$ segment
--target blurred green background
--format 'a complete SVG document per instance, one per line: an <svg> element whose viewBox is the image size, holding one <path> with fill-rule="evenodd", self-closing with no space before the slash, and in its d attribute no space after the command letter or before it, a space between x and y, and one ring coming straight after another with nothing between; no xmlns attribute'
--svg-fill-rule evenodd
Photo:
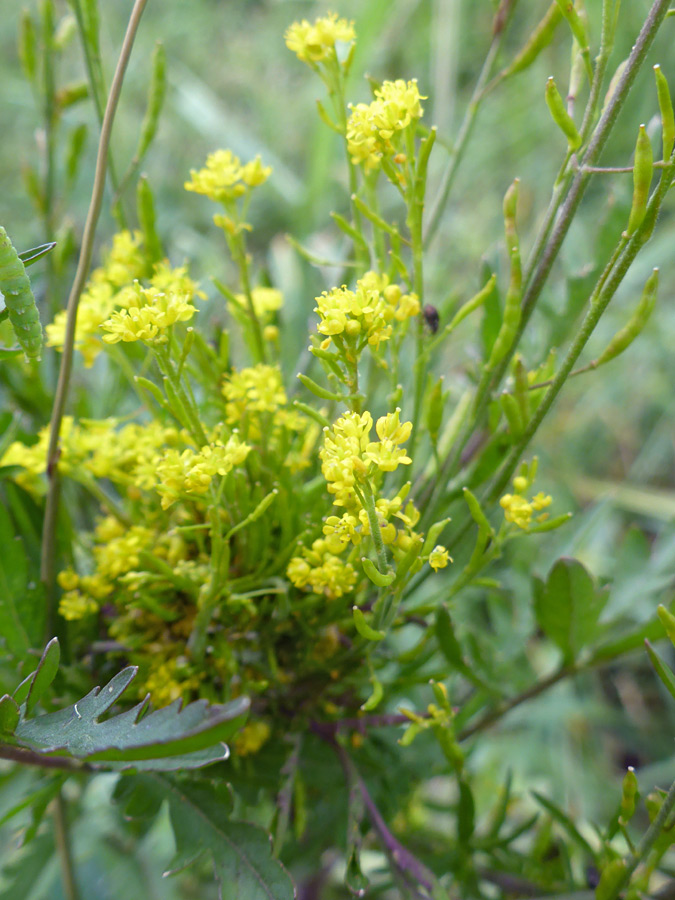
<svg viewBox="0 0 675 900"><path fill-rule="evenodd" d="M317 293L332 285L334 270L311 268L285 241L288 232L320 256L340 258L344 244L328 213L347 209L342 147L314 112L324 87L285 47L282 33L293 20L332 10L355 21L358 40L349 98L355 103L369 97L364 71L377 78L417 78L426 100L424 122L440 127L431 176L431 200L458 128L489 43L494 4L489 0L348 0L338 3L150 0L139 31L115 125L114 156L121 171L133 154L144 109L153 45L160 38L166 47L169 89L158 136L143 166L158 200L158 226L175 264L185 260L212 298L211 276L227 280L231 267L203 199L182 189L191 167L200 168L208 152L226 146L245 159L259 153L275 172L251 211L255 262L286 295L284 351L287 381L292 383ZM598 577L614 584L608 611L639 621L652 617L657 603L672 599L675 580L675 197L671 196L654 236L633 267L590 343L583 361L593 359L628 318L653 265L661 269L659 304L645 332L618 361L568 383L536 439L541 489L554 495L557 511L573 510L573 523L549 538L519 542L512 552L512 587L524 590L519 608L504 611L510 629L530 616L526 582L531 571L544 575L558 555L576 555ZM512 763L521 789L536 787L591 819L612 809L622 768L631 760L645 765L643 778L652 784L673 771L672 729L675 716L641 652L630 665L563 686L510 718L493 740L487 739L471 767L484 767L486 795ZM521 177L520 229L525 256L543 215L565 146L544 104L544 84L551 73L563 89L569 73L570 38L564 28L532 68L502 85L486 99L427 265L428 297L442 312L477 289L483 259L504 271L501 200L513 177ZM595 177L529 329L524 351L530 369L542 361L538 355L553 342L563 350L590 290L595 261L607 257L627 218L632 190L630 175ZM42 165L40 112L17 59L16 42L21 4L6 3L0 23L0 220L21 249L48 239L24 189L21 170ZM660 62L675 95L675 18L667 21L609 142L600 164L629 165L639 124L644 121L660 147L652 64ZM70 219L79 239L89 198L98 133L90 104L68 109L59 127L66 132L81 121L90 126L86 155L72 199L58 217ZM471 318L457 333L437 367L455 401L464 387L466 360L477 360L476 324ZM109 81L131 3L102 0L102 51ZM547 0L522 0L517 5L499 60L507 63L548 6ZM645 0L624 2L610 72L626 57L650 4ZM92 370L76 369L75 384L89 391L87 415L110 416L103 359ZM79 47L75 39L58 75L60 82L83 78ZM103 777L91 788L85 803L100 811L107 788ZM23 428L46 424L46 408L24 410ZM99 243L108 240L115 227L107 205L100 224ZM21 406L3 375L2 407ZM586 0L594 34L598 34L599 0ZM172 897L166 883L148 887L148 896ZM64 278L62 297L52 298L56 307L65 306L69 284ZM159 855L165 850L166 834L153 831ZM76 840L96 842L84 827ZM464 615L471 617L472 592L468 592ZM124 201L133 213L133 192ZM108 826L97 811L101 833Z"/></svg>

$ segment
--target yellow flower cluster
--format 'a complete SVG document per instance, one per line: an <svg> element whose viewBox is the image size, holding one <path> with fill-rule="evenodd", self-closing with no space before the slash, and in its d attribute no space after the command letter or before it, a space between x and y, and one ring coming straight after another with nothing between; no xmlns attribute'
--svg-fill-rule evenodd
<svg viewBox="0 0 675 900"><path fill-rule="evenodd" d="M103 265L93 271L79 302L75 335L75 348L82 352L86 366L90 367L102 349L97 333L100 325L111 313L117 304L116 295L120 288L144 276L148 268L147 260L142 250L142 238L140 232L131 232L124 230L114 235L111 248L104 256ZM62 351L65 337L66 310L56 314L53 322L46 325L47 345Z"/></svg>
<svg viewBox="0 0 675 900"><path fill-rule="evenodd" d="M528 500L525 495L533 480L533 476L529 478L523 475L518 475L513 480L514 494L505 494L500 500L500 504L504 510L504 515L507 522L513 523L523 530L527 530L531 524L535 512L540 512L549 506L552 501L551 496L539 492ZM542 513L535 517L535 522L540 523L545 521L548 517L548 513Z"/></svg>
<svg viewBox="0 0 675 900"><path fill-rule="evenodd" d="M420 118L423 113L420 101L425 98L420 95L416 80L406 82L400 79L393 82L385 81L375 93L375 98L370 104L360 103L353 107L347 125L347 136L348 148L352 161L355 165L362 164L367 172L379 167L384 156L393 156L400 150L397 138L413 121Z"/></svg>
<svg viewBox="0 0 675 900"><path fill-rule="evenodd" d="M248 723L238 734L234 740L234 748L237 755L242 756L251 755L257 753L267 741L271 734L270 726L265 722L259 720L257 721Z"/></svg>
<svg viewBox="0 0 675 900"><path fill-rule="evenodd" d="M285 34L285 42L288 48L297 55L300 60L309 64L318 63L334 53L336 42L349 42L355 39L354 23L340 18L334 12L323 17L316 19L313 25L306 20L296 22L289 26Z"/></svg>
<svg viewBox="0 0 675 900"><path fill-rule="evenodd" d="M403 531L398 531L391 519L394 518L402 522L406 529L412 529L419 520L420 514L411 501L404 506L404 501L410 485L405 485L393 499L380 498L376 501L375 506L381 534L385 544L398 546L406 550L410 535ZM327 517L322 532L333 541L337 539L343 544L351 543L355 545L359 545L363 537L370 535L370 525L366 511L362 508L354 508L343 513L340 517L334 515Z"/></svg>
<svg viewBox="0 0 675 900"><path fill-rule="evenodd" d="M283 296L282 292L275 288L269 287L254 287L251 292L251 297L254 311L258 319L262 322L268 321L273 313L278 311L283 306ZM247 310L247 297L243 294L236 294L235 298L243 310ZM228 305L231 310L234 305L230 302Z"/></svg>
<svg viewBox="0 0 675 900"><path fill-rule="evenodd" d="M315 540L310 548L302 547L301 556L292 558L287 568L287 574L293 585L299 588L310 588L314 593L324 595L329 599L336 599L351 591L357 582L357 574L351 564L340 559L339 554L347 547L342 541L330 538Z"/></svg>
<svg viewBox="0 0 675 900"><path fill-rule="evenodd" d="M83 355L86 367L91 367L102 349L99 329L104 322L111 317L117 308L139 307L139 287L133 283L145 277L149 266L142 249L142 239L139 232L122 231L114 236L111 249L104 256L104 264L93 272L79 301L75 337L75 346ZM186 267L173 267L166 260L156 263L148 283L160 293L179 295L190 302L195 296L205 298L205 294L198 290L198 285L188 277ZM66 311L58 312L52 323L46 325L47 345L62 351L65 337Z"/></svg>
<svg viewBox="0 0 675 900"><path fill-rule="evenodd" d="M187 696L198 689L201 679L199 675L187 672L187 661L174 658L164 659L153 661L145 681L145 689L150 695L152 703L158 708L165 707L176 700Z"/></svg>
<svg viewBox="0 0 675 900"><path fill-rule="evenodd" d="M161 291L154 287L143 288L136 282L129 290L125 298L128 306L112 313L109 319L102 323L101 328L108 333L103 335L103 340L108 343L143 341L147 343L165 342L168 338L164 332L173 324L190 320L196 311L189 295Z"/></svg>
<svg viewBox="0 0 675 900"><path fill-rule="evenodd" d="M224 382L223 393L226 399L226 421L230 424L239 423L248 412L266 412L273 413L288 401L282 382L280 367L263 364L259 364L238 371L233 370Z"/></svg>
<svg viewBox="0 0 675 900"><path fill-rule="evenodd" d="M161 497L162 508L167 509L183 494L201 495L207 492L215 475L225 476L235 467L243 463L251 449L249 445L242 443L236 435L232 435L225 444L218 442L206 445L198 451L188 448L180 452L175 449L170 449L155 461L158 483L156 488Z"/></svg>
<svg viewBox="0 0 675 900"><path fill-rule="evenodd" d="M120 485L148 489L156 483L155 458L160 448L177 444L179 440L178 429L164 426L155 421L143 424L131 423L119 429L117 419L75 421L68 415L62 422L61 437L61 452L58 463L59 471L76 478L85 472L97 478L106 478ZM15 479L28 490L40 490L40 485L36 478L45 472L49 427L39 430L37 444L28 446L16 441L9 446L0 461L1 466L19 466L26 470Z"/></svg>
<svg viewBox="0 0 675 900"><path fill-rule="evenodd" d="M321 318L317 331L329 337L321 345L324 350L330 345L332 336L344 334L349 338L358 339L362 346L367 343L376 347L391 337L393 321L402 322L420 313L420 304L416 293L404 294L399 285L390 283L387 276L370 271L358 280L353 291L344 286L322 293L316 300L318 305L314 308Z"/></svg>
<svg viewBox="0 0 675 900"><path fill-rule="evenodd" d="M216 202L227 204L244 195L248 190L265 182L271 173L271 167L264 167L259 156L242 166L240 159L229 150L220 149L210 154L207 158L205 167L199 170L190 170L191 180L183 184L186 190L205 195Z"/></svg>
<svg viewBox="0 0 675 900"><path fill-rule="evenodd" d="M319 454L322 461L322 471L330 493L334 494L334 505L350 507L355 504L354 483L359 479L363 479L371 465L384 472L394 471L400 464L409 465L412 461L398 445L408 440L412 429L412 422L399 423L399 409L377 420L376 429L380 442L370 442L370 435L373 422L371 414L367 411L363 414L349 412L335 422L331 429L324 429L325 437L324 444Z"/></svg>

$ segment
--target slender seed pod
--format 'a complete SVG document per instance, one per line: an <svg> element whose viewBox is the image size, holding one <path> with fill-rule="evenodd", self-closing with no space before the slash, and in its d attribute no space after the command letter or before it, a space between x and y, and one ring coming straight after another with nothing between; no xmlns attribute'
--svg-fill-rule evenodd
<svg viewBox="0 0 675 900"><path fill-rule="evenodd" d="M562 14L558 5L554 0L544 16L535 28L526 42L508 67L504 69L500 75L500 79L509 77L528 68L545 48L551 43L557 26L562 20Z"/></svg>
<svg viewBox="0 0 675 900"><path fill-rule="evenodd" d="M447 395L443 390L444 384L444 379L442 375L434 386L429 396L428 405L426 415L426 425L432 444L435 446L437 442L443 415L443 411Z"/></svg>
<svg viewBox="0 0 675 900"><path fill-rule="evenodd" d="M503 318L500 330L494 343L487 366L488 370L492 370L503 358L507 352L520 322L521 310L520 303L522 288L522 269L516 221L519 179L515 179L505 194L503 206L506 241L511 263L510 281L505 300Z"/></svg>
<svg viewBox="0 0 675 900"><path fill-rule="evenodd" d="M566 20L570 28L582 51L588 49L589 45L588 30L583 18L575 7L574 3L569 0L557 0L557 4L563 16Z"/></svg>
<svg viewBox="0 0 675 900"><path fill-rule="evenodd" d="M339 402L344 402L346 398L342 395L328 390L319 385L307 376L301 373L298 373L297 377L305 387L321 399L333 400Z"/></svg>
<svg viewBox="0 0 675 900"><path fill-rule="evenodd" d="M659 269L655 268L645 284L641 298L633 314L627 324L617 332L603 352L594 362L593 367L599 366L613 359L625 350L643 330L647 323L654 308L657 296L659 276Z"/></svg>
<svg viewBox="0 0 675 900"><path fill-rule="evenodd" d="M29 12L25 8L22 12L19 35L19 56L26 77L31 83L35 81L37 70L37 41L35 25Z"/></svg>
<svg viewBox="0 0 675 900"><path fill-rule="evenodd" d="M628 874L626 864L623 859L616 859L612 861L603 869L600 881L595 890L595 896L596 900L614 900L625 882Z"/></svg>
<svg viewBox="0 0 675 900"><path fill-rule="evenodd" d="M601 114L604 112L612 99L627 65L628 59L626 58L618 65L610 81L603 103Z"/></svg>
<svg viewBox="0 0 675 900"><path fill-rule="evenodd" d="M530 416L530 394L527 374L527 370L520 355L517 355L514 359L513 367L514 377L514 396L520 410L521 418L524 423L528 423Z"/></svg>
<svg viewBox="0 0 675 900"><path fill-rule="evenodd" d="M481 307L494 290L496 282L496 276L494 273L480 291L475 294L472 298L462 305L446 328L447 333L451 331L465 318L475 310Z"/></svg>
<svg viewBox="0 0 675 900"><path fill-rule="evenodd" d="M363 612L357 606L353 606L353 617L355 626L357 631L361 636L370 641L381 641L385 636L385 632L375 629L369 625Z"/></svg>
<svg viewBox="0 0 675 900"><path fill-rule="evenodd" d="M507 420L510 432L513 438L517 438L522 434L525 424L522 419L520 409L513 395L507 392L502 392L499 397L500 404Z"/></svg>
<svg viewBox="0 0 675 900"><path fill-rule="evenodd" d="M139 180L137 186L137 211L139 223L142 231L146 250L151 261L156 262L162 258L163 254L161 242L156 229L156 221L154 199L147 177L143 175Z"/></svg>
<svg viewBox="0 0 675 900"><path fill-rule="evenodd" d="M391 569L386 573L382 573L369 558L363 557L361 561L363 566L364 572L372 583L379 587L387 587L393 583L395 576L395 572Z"/></svg>
<svg viewBox="0 0 675 900"><path fill-rule="evenodd" d="M436 544L441 533L447 524L451 521L450 518L446 518L435 523L428 529L424 542L421 553L422 556L428 555Z"/></svg>
<svg viewBox="0 0 675 900"><path fill-rule="evenodd" d="M86 144L88 132L87 125L83 122L74 127L69 135L65 166L67 183L70 188L75 181Z"/></svg>
<svg viewBox="0 0 675 900"><path fill-rule="evenodd" d="M625 237L629 237L634 234L645 218L653 172L653 153L651 143L644 124L641 124L639 131L635 151L633 171L634 186L632 204L627 227L625 233Z"/></svg>
<svg viewBox="0 0 675 900"><path fill-rule="evenodd" d="M577 150L581 144L581 136L573 120L566 110L564 102L555 83L553 76L548 78L545 92L546 102L552 117L554 121L563 132L567 139L570 150Z"/></svg>
<svg viewBox="0 0 675 900"><path fill-rule="evenodd" d="M659 605L657 609L657 614L665 630L668 637L675 646L675 617L664 605Z"/></svg>
<svg viewBox="0 0 675 900"><path fill-rule="evenodd" d="M659 106L662 123L663 159L665 161L669 160L675 145L675 114L667 80L663 74L659 65L655 65L654 68Z"/></svg>
<svg viewBox="0 0 675 900"><path fill-rule="evenodd" d="M478 500L472 492L465 486L463 490L464 497L468 505L471 516L479 527L479 531L490 536L494 535L494 530L487 517L482 509Z"/></svg>
<svg viewBox="0 0 675 900"><path fill-rule="evenodd" d="M27 359L40 359L42 344L42 330L39 316L29 279L25 271L25 267L4 228L0 225L0 291L4 296L9 318L17 339Z"/></svg>
<svg viewBox="0 0 675 900"><path fill-rule="evenodd" d="M373 690L369 698L361 706L362 711L370 711L377 707L382 699L384 694L383 686L379 680L373 675L370 680L373 686Z"/></svg>
<svg viewBox="0 0 675 900"><path fill-rule="evenodd" d="M156 133L158 124L166 93L166 56L163 44L157 40L152 57L152 72L145 115L142 124L138 147L135 156L137 161L141 160L147 151Z"/></svg>
<svg viewBox="0 0 675 900"><path fill-rule="evenodd" d="M634 815L639 795L637 778L634 769L631 765L627 770L622 783L622 796L620 810L620 824L626 825Z"/></svg>

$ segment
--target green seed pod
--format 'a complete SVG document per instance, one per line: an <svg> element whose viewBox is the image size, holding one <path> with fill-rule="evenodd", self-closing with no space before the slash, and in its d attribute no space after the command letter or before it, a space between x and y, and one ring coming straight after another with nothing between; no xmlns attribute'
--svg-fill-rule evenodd
<svg viewBox="0 0 675 900"><path fill-rule="evenodd" d="M467 487L463 487L463 493L472 517L478 526L480 531L489 535L494 535L494 530L482 509L478 500L472 492Z"/></svg>
<svg viewBox="0 0 675 900"><path fill-rule="evenodd" d="M373 686L373 690L369 698L361 705L361 709L367 712L372 710L378 706L382 699L384 694L383 687L379 680L373 675L372 675L370 680Z"/></svg>
<svg viewBox="0 0 675 900"><path fill-rule="evenodd" d="M628 323L616 333L601 355L594 362L593 367L599 366L613 359L625 350L643 330L650 317L656 302L658 286L659 270L655 268L645 284L641 298L635 310Z"/></svg>
<svg viewBox="0 0 675 900"><path fill-rule="evenodd" d="M343 402L347 399L343 395L330 391L322 387L307 376L301 373L298 373L297 377L305 387L321 399L333 400L337 402Z"/></svg>
<svg viewBox="0 0 675 900"><path fill-rule="evenodd" d="M64 110L75 105L89 96L89 87L87 82L82 81L69 84L58 90L55 95L55 103L59 110Z"/></svg>
<svg viewBox="0 0 675 900"><path fill-rule="evenodd" d="M433 524L428 530L422 549L421 554L423 556L427 556L436 545L439 537L445 527L451 520L449 517Z"/></svg>
<svg viewBox="0 0 675 900"><path fill-rule="evenodd" d="M166 56L163 44L157 40L152 57L152 73L149 88L145 115L142 123L139 141L135 156L136 160L140 161L147 151L156 133L160 116L166 93Z"/></svg>
<svg viewBox="0 0 675 900"><path fill-rule="evenodd" d="M596 888L595 895L596 900L615 900L620 890L624 883L627 873L627 868L623 859L615 859L607 864L603 870L601 876L600 881Z"/></svg>
<svg viewBox="0 0 675 900"><path fill-rule="evenodd" d="M42 331L39 315L29 280L25 268L4 228L0 225L0 291L3 295L9 319L18 341L27 359L39 360L42 347Z"/></svg>
<svg viewBox="0 0 675 900"><path fill-rule="evenodd" d="M70 131L66 156L66 178L68 186L71 187L76 177L87 141L88 129L86 123L81 123Z"/></svg>
<svg viewBox="0 0 675 900"><path fill-rule="evenodd" d="M620 823L625 826L634 815L639 794L637 778L633 766L627 768L622 784L622 796L620 810Z"/></svg>
<svg viewBox="0 0 675 900"><path fill-rule="evenodd" d="M500 404L507 420L510 433L513 438L519 437L522 433L524 429L524 423L521 417L520 409L517 402L512 394L505 391L499 395Z"/></svg>
<svg viewBox="0 0 675 900"><path fill-rule="evenodd" d="M659 605L657 609L657 614L665 630L668 637L675 646L675 616L667 610L665 606Z"/></svg>
<svg viewBox="0 0 675 900"><path fill-rule="evenodd" d="M373 628L367 621L363 612L358 607L353 606L353 617L355 626L358 633L367 640L372 641L381 641L385 636L385 632Z"/></svg>
<svg viewBox="0 0 675 900"><path fill-rule="evenodd" d="M568 140L568 145L571 150L577 150L581 144L581 137L574 122L566 110L565 105L556 85L552 75L547 81L545 93L546 102L554 122L558 125Z"/></svg>
<svg viewBox="0 0 675 900"><path fill-rule="evenodd" d="M675 145L675 114L667 80L663 74L659 65L655 65L654 70L656 81L657 93L662 124L663 159L665 161L669 160Z"/></svg>
<svg viewBox="0 0 675 900"><path fill-rule="evenodd" d="M505 300L502 324L492 348L491 354L487 366L488 370L492 370L503 358L507 352L519 325L521 313L520 303L522 286L522 270L516 222L516 214L519 179L515 179L513 183L506 192L503 205L506 241L511 263L510 281Z"/></svg>
<svg viewBox="0 0 675 900"><path fill-rule="evenodd" d="M617 87L627 65L629 59L624 59L618 66L610 81L603 103L602 112L603 113L614 95Z"/></svg>
<svg viewBox="0 0 675 900"><path fill-rule="evenodd" d="M429 397L426 415L426 424L432 444L436 445L442 421L443 411L444 405L448 395L443 392L443 388L444 380L442 375L434 386Z"/></svg>
<svg viewBox="0 0 675 900"><path fill-rule="evenodd" d="M574 36L582 50L588 49L589 42L587 26L584 20L575 7L574 3L569 0L557 0L558 6L563 16L566 20Z"/></svg>
<svg viewBox="0 0 675 900"><path fill-rule="evenodd" d="M77 25L75 17L71 14L67 14L60 21L56 29L54 36L54 47L57 51L61 52L66 49L74 37L77 31Z"/></svg>
<svg viewBox="0 0 675 900"><path fill-rule="evenodd" d="M410 746L417 735L424 729L423 725L415 722L412 722L406 729L402 737L398 741L399 745L403 747Z"/></svg>
<svg viewBox="0 0 675 900"><path fill-rule="evenodd" d="M364 571L367 576L372 583L379 587L387 587L393 583L395 576L395 572L391 569L386 573L381 573L372 561L364 556L361 560Z"/></svg>
<svg viewBox="0 0 675 900"><path fill-rule="evenodd" d="M635 151L633 173L634 186L632 204L625 236L629 237L634 234L645 218L653 172L653 153L651 143L644 124L641 124L639 131Z"/></svg>
<svg viewBox="0 0 675 900"><path fill-rule="evenodd" d="M556 29L562 19L562 15L559 6L554 0L541 21L537 25L524 45L508 67L503 70L499 77L502 79L513 75L528 68L545 48L551 43Z"/></svg>
<svg viewBox="0 0 675 900"><path fill-rule="evenodd" d="M32 83L35 81L37 72L37 39L35 26L33 20L28 11L25 8L22 12L19 34L19 43L18 47L19 57L27 80Z"/></svg>
<svg viewBox="0 0 675 900"><path fill-rule="evenodd" d="M147 177L143 175L139 179L137 186L137 213L140 226L143 233L144 244L149 258L153 263L162 259L163 253L161 242L155 226L156 221L154 199Z"/></svg>

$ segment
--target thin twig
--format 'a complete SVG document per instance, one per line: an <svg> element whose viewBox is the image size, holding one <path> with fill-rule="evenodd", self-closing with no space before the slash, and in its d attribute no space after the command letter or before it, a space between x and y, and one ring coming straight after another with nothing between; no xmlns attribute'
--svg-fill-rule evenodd
<svg viewBox="0 0 675 900"><path fill-rule="evenodd" d="M87 765L69 757L48 756L32 751L0 743L0 759L3 759L25 765L48 769L56 769L70 771L85 771L91 768Z"/></svg>
<svg viewBox="0 0 675 900"><path fill-rule="evenodd" d="M79 900L80 896L75 877L75 870L71 848L66 806L61 790L59 790L54 802L54 808L53 813L55 842L60 863L63 889L66 900Z"/></svg>
<svg viewBox="0 0 675 900"><path fill-rule="evenodd" d="M135 0L110 90L101 130L91 199L83 236L76 274L68 302L65 334L61 364L50 424L50 434L47 455L47 468L48 486L42 537L41 562L41 579L46 588L47 608L47 637L53 632L54 614L54 582L56 549L55 540L58 509L59 481L57 467L58 462L60 430L66 402L71 374L78 304L90 269L95 234L104 195L111 132L126 70L136 34L147 0Z"/></svg>

